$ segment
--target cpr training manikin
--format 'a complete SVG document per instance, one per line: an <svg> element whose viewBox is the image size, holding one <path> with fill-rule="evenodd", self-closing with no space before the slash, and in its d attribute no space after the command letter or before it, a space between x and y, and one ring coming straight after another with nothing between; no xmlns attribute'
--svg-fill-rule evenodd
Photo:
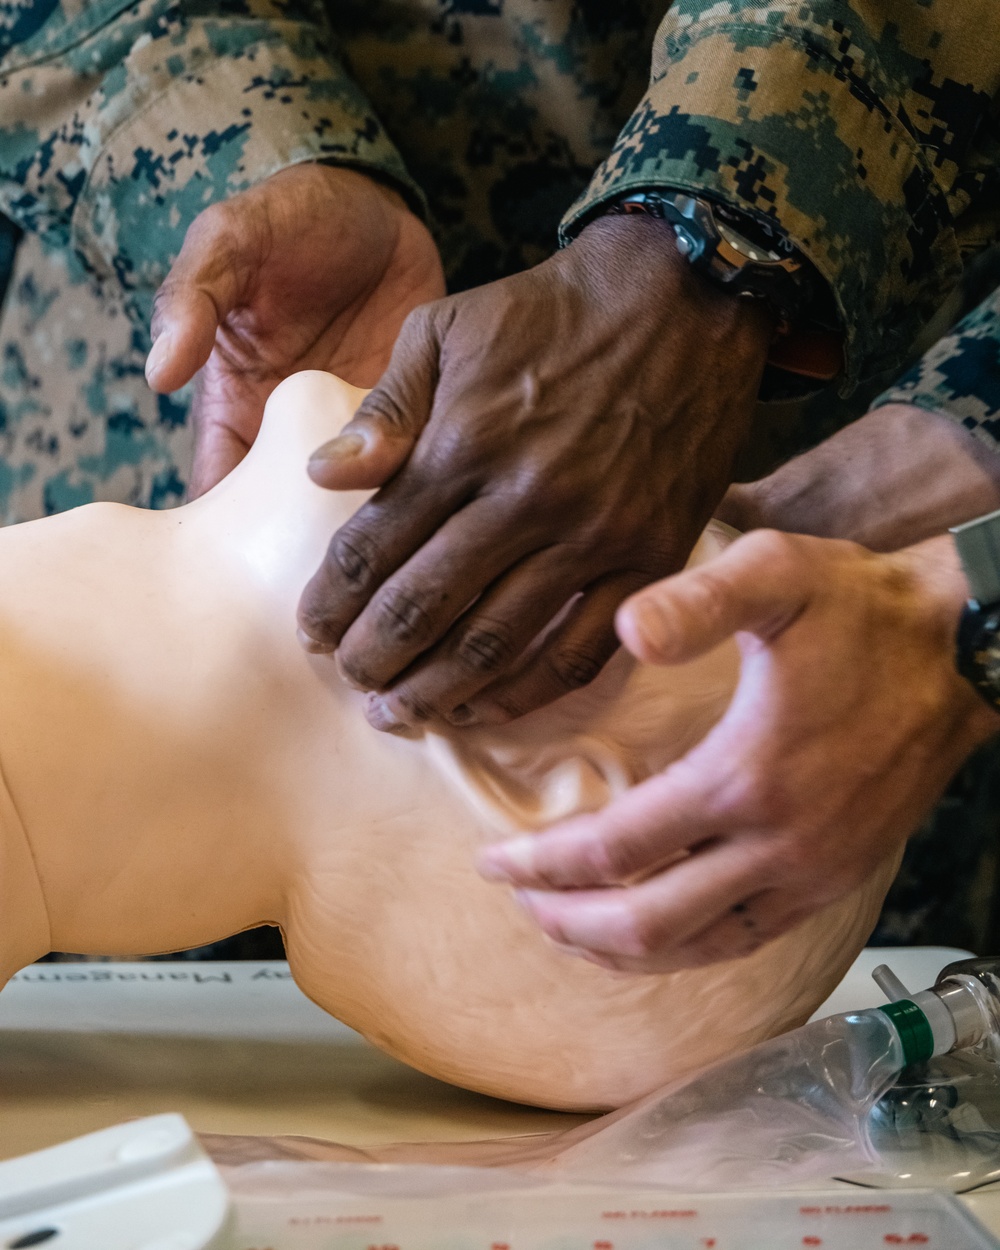
<svg viewBox="0 0 1000 1250"><path fill-rule="evenodd" d="M329 375L310 371L283 382L269 402L261 434L245 462L207 496L174 511L154 512L103 503L0 531L0 978L51 950L124 956L180 950L265 922L281 925L295 981L317 1003L393 1055L436 1077L497 1096L559 1109L614 1108L804 1020L838 982L867 937L894 869L891 862L857 891L740 961L660 976L622 976L569 957L549 944L504 889L480 880L473 863L476 846L599 804L683 754L720 715L734 686L738 660L731 644L677 670L645 668L620 653L593 685L509 726L437 732L406 740L371 730L362 714L363 696L342 682L330 657L306 654L296 639L296 604L330 537L366 496L322 491L305 474L308 453L338 432L364 394ZM708 529L694 558L704 558L726 541L721 528Z"/></svg>

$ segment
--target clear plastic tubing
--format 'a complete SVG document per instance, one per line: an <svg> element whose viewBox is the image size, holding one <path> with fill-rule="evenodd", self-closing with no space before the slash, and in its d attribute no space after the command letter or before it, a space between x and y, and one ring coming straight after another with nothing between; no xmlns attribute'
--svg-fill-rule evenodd
<svg viewBox="0 0 1000 1250"><path fill-rule="evenodd" d="M659 1093L599 1122L599 1130L568 1145L543 1169L568 1179L667 1184L678 1191L773 1187L869 1169L879 1162L868 1132L869 1114L904 1068L956 1049L976 1046L1000 1035L1000 980L997 961L970 961L945 968L934 987L878 1008L825 1018L762 1044L735 1059L717 1065L678 1090Z"/></svg>

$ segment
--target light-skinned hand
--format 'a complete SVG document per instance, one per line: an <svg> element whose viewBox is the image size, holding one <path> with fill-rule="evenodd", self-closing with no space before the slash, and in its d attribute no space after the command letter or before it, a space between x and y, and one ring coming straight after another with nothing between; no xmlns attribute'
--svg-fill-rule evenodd
<svg viewBox="0 0 1000 1250"><path fill-rule="evenodd" d="M630 599L618 613L618 629L628 650L647 663L680 665L735 634L743 656L737 690L723 718L687 756L598 811L536 835L497 844L483 851L479 866L486 877L515 885L524 904L551 939L604 966L632 972L663 972L745 955L860 884L880 861L897 853L971 749L1000 729L1000 720L956 671L953 655L957 623L967 590L950 537L939 537L890 555L876 555L852 543L761 530L740 538L713 561L660 582Z"/></svg>

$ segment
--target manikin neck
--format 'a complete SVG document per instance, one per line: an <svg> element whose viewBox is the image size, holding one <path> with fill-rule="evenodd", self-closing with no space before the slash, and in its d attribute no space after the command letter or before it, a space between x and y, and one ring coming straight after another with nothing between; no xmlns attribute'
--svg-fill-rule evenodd
<svg viewBox="0 0 1000 1250"><path fill-rule="evenodd" d="M341 404L296 403L294 384L286 384L285 403L266 415L260 436L244 462L209 494L177 510L149 513L99 505L18 529L18 545L32 546L42 567L71 546L81 564L105 554L107 602L61 607L63 636L75 628L69 671L88 674L109 664L109 691L65 685L81 737L95 724L116 735L117 755L96 755L67 735L51 743L33 726L44 760L35 768L18 758L10 774L9 811L0 810L0 977L53 949L88 953L141 954L202 944L264 921L284 922L285 887L298 848L276 844L256 809L229 816L216 794L242 796L239 782L205 780L200 758L216 751L222 775L247 744L250 767L275 772L279 789L286 779L280 734L272 752L238 722L247 696L236 694L259 659L280 699L282 685L327 695L348 743L358 721L339 705L358 696L344 687L328 657L307 657L295 639L295 608L305 582L318 565L332 532L357 508L361 495L337 495L314 486L305 472L308 455L342 428L363 393L343 387ZM143 696L143 654L109 632L122 601L134 634L151 634L161 669ZM100 775L122 795L115 817L86 824L88 778ZM70 774L77 789L62 807L44 792ZM141 677L129 679L127 703L115 702L115 680L131 666ZM174 836L171 820L176 802L178 827L199 825L199 837ZM28 594L18 622L30 635L29 612L38 615L33 596ZM161 767L156 748L161 740L167 757L176 758L176 779ZM117 935L130 930L143 936L136 949L125 949ZM186 790L197 791L198 778L208 802L200 809ZM315 668L320 681L303 680L302 664ZM57 652L60 640L37 637L36 642ZM23 706L31 702L31 684L24 687ZM309 375L303 375L303 398L308 398Z"/></svg>
<svg viewBox="0 0 1000 1250"><path fill-rule="evenodd" d="M189 528L208 549L242 567L268 612L294 610L307 580L317 570L333 532L351 516L372 492L331 492L314 485L306 471L309 456L322 444L337 435L367 392L338 381L333 404L328 375L305 371L282 384L279 404L269 404L258 437L244 461L209 493L169 516L182 515ZM319 386L324 402L319 402L311 389Z"/></svg>

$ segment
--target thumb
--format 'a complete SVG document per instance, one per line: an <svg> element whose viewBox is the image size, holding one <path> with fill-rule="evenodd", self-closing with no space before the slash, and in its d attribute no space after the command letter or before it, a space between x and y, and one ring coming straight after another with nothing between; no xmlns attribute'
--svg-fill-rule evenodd
<svg viewBox="0 0 1000 1250"><path fill-rule="evenodd" d="M153 391L167 393L180 389L206 363L214 347L216 333L220 325L237 306L241 296L246 264L239 264L233 229L239 224L231 220L232 205L214 205L200 214L188 229L182 249L155 297L151 325L153 344L145 366L146 380Z"/></svg>
<svg viewBox="0 0 1000 1250"><path fill-rule="evenodd" d="M815 566L807 548L814 540L767 530L759 530L735 540L723 553L701 566L680 573L652 585L627 600L617 612L616 627L623 644L638 658L646 663L672 664L694 659L738 632L748 632L770 642L804 612L814 592Z"/></svg>
<svg viewBox="0 0 1000 1250"><path fill-rule="evenodd" d="M310 459L308 469L311 479L324 488L336 490L370 489L380 487L403 467L429 418L438 381L441 340L446 329L439 314L447 301L440 301L415 308L404 321L388 366L375 388L363 399L354 416L337 437L320 447Z"/></svg>

